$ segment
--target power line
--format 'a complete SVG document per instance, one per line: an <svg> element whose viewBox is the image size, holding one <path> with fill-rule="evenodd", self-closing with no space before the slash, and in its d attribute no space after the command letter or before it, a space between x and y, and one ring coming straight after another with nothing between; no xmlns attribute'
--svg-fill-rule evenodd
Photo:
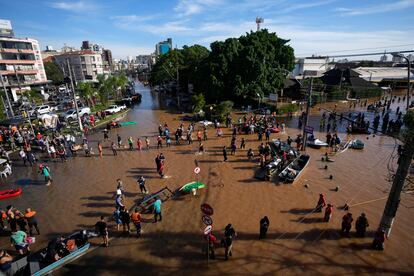
<svg viewBox="0 0 414 276"><path fill-rule="evenodd" d="M390 46L376 47L365 48L355 49L341 50L326 52L322 52L321 54L337 53L348 52L366 50L372 50L389 48L401 47L412 46L414 45L413 43L411 44L391 45ZM308 54L298 54L298 56L305 56L314 54L315 53L312 53Z"/></svg>

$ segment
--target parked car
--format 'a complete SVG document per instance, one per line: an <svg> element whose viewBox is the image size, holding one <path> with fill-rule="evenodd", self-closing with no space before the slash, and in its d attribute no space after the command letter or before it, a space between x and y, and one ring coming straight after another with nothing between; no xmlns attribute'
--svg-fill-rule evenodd
<svg viewBox="0 0 414 276"><path fill-rule="evenodd" d="M70 109L61 115L61 119L66 121L75 120L77 119L77 114L76 109ZM91 112L90 108L88 107L84 107L79 109L79 116L81 117L87 114L90 114Z"/></svg>
<svg viewBox="0 0 414 276"><path fill-rule="evenodd" d="M42 106L38 106L35 110L36 114L39 115L40 115L52 112L53 111L55 111L55 108L48 105L40 105Z"/></svg>
<svg viewBox="0 0 414 276"><path fill-rule="evenodd" d="M120 106L116 105L112 105L108 107L105 111L106 114L114 114L119 112L127 108L126 107L125 105Z"/></svg>

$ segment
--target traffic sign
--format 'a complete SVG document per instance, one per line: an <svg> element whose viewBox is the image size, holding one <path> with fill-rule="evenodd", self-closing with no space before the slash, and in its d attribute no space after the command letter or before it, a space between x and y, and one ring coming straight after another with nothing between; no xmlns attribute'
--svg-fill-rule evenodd
<svg viewBox="0 0 414 276"><path fill-rule="evenodd" d="M213 223L212 218L210 216L204 215L203 214L202 219L203 223L208 226L208 225L212 225Z"/></svg>
<svg viewBox="0 0 414 276"><path fill-rule="evenodd" d="M311 126L305 126L304 131L306 132L304 133L312 134L314 130L315 129Z"/></svg>
<svg viewBox="0 0 414 276"><path fill-rule="evenodd" d="M208 235L212 230L212 226L210 225L209 225L205 227L204 231L204 235Z"/></svg>
<svg viewBox="0 0 414 276"><path fill-rule="evenodd" d="M200 167L196 167L194 170L195 175L196 174L199 174L201 170Z"/></svg>
<svg viewBox="0 0 414 276"><path fill-rule="evenodd" d="M213 215L214 212L212 207L208 204L206 203L201 205L201 209L202 213L209 216Z"/></svg>

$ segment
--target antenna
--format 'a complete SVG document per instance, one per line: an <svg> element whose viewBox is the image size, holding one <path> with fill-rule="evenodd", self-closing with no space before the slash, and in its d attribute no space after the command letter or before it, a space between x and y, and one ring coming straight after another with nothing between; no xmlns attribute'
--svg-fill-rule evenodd
<svg viewBox="0 0 414 276"><path fill-rule="evenodd" d="M264 19L261 17L256 17L256 21L255 21L257 25L257 31L260 31L260 24L263 23L264 23Z"/></svg>

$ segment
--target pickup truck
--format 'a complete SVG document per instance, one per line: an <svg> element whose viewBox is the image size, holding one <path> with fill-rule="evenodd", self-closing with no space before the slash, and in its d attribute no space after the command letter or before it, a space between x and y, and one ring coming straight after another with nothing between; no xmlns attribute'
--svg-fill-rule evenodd
<svg viewBox="0 0 414 276"><path fill-rule="evenodd" d="M77 116L76 109L70 109L64 113L60 116L61 118L62 119L66 121L75 120L77 119ZM91 112L90 108L88 107L84 107L79 109L79 116L81 117L87 114L90 114Z"/></svg>
<svg viewBox="0 0 414 276"><path fill-rule="evenodd" d="M109 115L117 113L127 108L126 107L125 105L120 106L116 105L112 105L108 107L105 111L105 113Z"/></svg>

